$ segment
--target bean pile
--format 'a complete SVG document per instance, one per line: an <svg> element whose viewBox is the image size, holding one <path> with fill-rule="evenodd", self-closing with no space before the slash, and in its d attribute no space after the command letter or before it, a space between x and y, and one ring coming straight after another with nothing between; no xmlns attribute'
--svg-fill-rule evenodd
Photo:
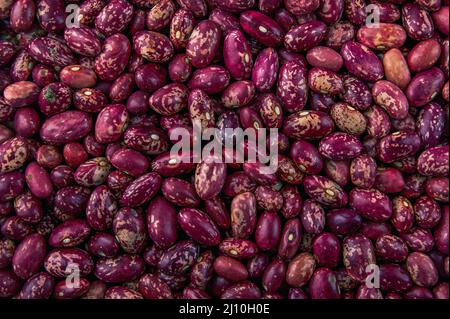
<svg viewBox="0 0 450 319"><path fill-rule="evenodd" d="M0 0L0 281L0 298L137 298L283 298L298 299L343 298L352 299L449 298L449 157L448 134L449 94L449 0L17 0ZM170 133L178 128L193 129L193 121L200 121L202 129L218 128L223 139L227 128L262 129L278 128L279 163L276 173L265 173L262 162L215 163L204 159L198 164L181 160L193 154L169 155L175 142ZM233 149L224 151L233 158ZM240 148L251 148L247 141Z"/></svg>

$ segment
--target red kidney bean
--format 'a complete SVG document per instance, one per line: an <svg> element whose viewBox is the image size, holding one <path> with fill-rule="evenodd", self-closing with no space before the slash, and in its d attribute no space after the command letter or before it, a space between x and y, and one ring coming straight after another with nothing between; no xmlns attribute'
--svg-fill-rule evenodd
<svg viewBox="0 0 450 319"><path fill-rule="evenodd" d="M49 175L46 170L37 163L33 162L27 165L25 172L25 176L27 184L29 188L33 195L39 198L48 198L51 194L53 190L53 186Z"/></svg>
<svg viewBox="0 0 450 319"><path fill-rule="evenodd" d="M429 68L435 64L438 60L441 54L441 46L436 40L431 39L420 42L412 48L407 57L408 61L408 65L411 71L416 72L420 72L425 70Z"/></svg>
<svg viewBox="0 0 450 319"><path fill-rule="evenodd" d="M282 65L280 69L277 85L277 96L281 99L284 108L287 112L291 113L302 110L306 103L308 90L306 75L306 70L299 64L295 62L289 62Z"/></svg>
<svg viewBox="0 0 450 319"><path fill-rule="evenodd" d="M27 81L20 81L11 84L5 87L3 94L6 103L8 103L11 107L16 108L20 108L26 106L32 105L37 101L39 93L39 87L35 83Z"/></svg>
<svg viewBox="0 0 450 319"><path fill-rule="evenodd" d="M353 107L360 111L366 110L372 103L372 96L370 91L366 84L362 81L355 77L349 75L345 75L342 77L343 83L343 92L339 95L345 102L349 104Z"/></svg>
<svg viewBox="0 0 450 319"><path fill-rule="evenodd" d="M299 139L305 138L306 139L320 139L324 137L330 133L334 128L334 124L330 116L324 112L318 111L309 111L305 110L297 113L292 114L285 119L284 124L283 132L289 137Z"/></svg>
<svg viewBox="0 0 450 319"><path fill-rule="evenodd" d="M12 271L4 270L0 270L0 278L2 282L2 286L0 289L0 297L3 298L8 298L14 296L21 288L21 284L20 280Z"/></svg>
<svg viewBox="0 0 450 319"><path fill-rule="evenodd" d="M312 68L308 74L308 83L311 90L317 93L328 94L334 95L335 94L339 94L343 89L343 85L341 80L339 76L333 72L329 70L320 68Z"/></svg>
<svg viewBox="0 0 450 319"><path fill-rule="evenodd" d="M105 181L107 176L109 173L111 166L107 160L103 157L98 157L90 160L86 162L81 164L76 170L74 174L74 179L77 184L87 187L96 186L101 184Z"/></svg>
<svg viewBox="0 0 450 319"><path fill-rule="evenodd" d="M55 285L54 290L54 297L57 299L73 299L78 298L86 293L89 289L90 282L86 279L85 278L81 278L78 285L74 287L74 285L70 284L69 284L65 281L67 280L61 281Z"/></svg>
<svg viewBox="0 0 450 319"><path fill-rule="evenodd" d="M381 161L385 163L391 163L395 161L408 156L413 155L417 152L421 144L419 136L414 132L403 131L399 131L386 136L379 142L378 147L378 156Z"/></svg>
<svg viewBox="0 0 450 319"><path fill-rule="evenodd" d="M404 119L408 114L408 101L406 97L399 87L392 83L388 81L381 80L375 83L372 89L373 101L385 109L391 118L396 119Z"/></svg>
<svg viewBox="0 0 450 319"><path fill-rule="evenodd" d="M373 25L367 26L363 26L358 30L357 34L357 38L359 42L365 45L370 48L379 50L384 51L393 48L398 48L402 46L406 40L407 36L405 30L400 26L396 24L386 23L381 23Z"/></svg>
<svg viewBox="0 0 450 319"><path fill-rule="evenodd" d="M96 58L95 61L94 69L99 78L104 81L111 81L116 79L124 70L129 59L131 50L131 46L129 40L122 34L118 33L108 37L103 44L101 52ZM112 64L115 67L111 67ZM115 0L118 1L123 1L121 0Z"/></svg>
<svg viewBox="0 0 450 319"><path fill-rule="evenodd" d="M231 204L231 222L232 232L234 237L243 238L247 238L254 231L256 224L256 200L253 194L249 192L245 192L235 196Z"/></svg>
<svg viewBox="0 0 450 319"><path fill-rule="evenodd" d="M14 172L2 173L0 176L0 181L2 186L0 189L0 201L3 202L13 199L23 191L25 184L25 180L24 175L20 172Z"/></svg>
<svg viewBox="0 0 450 319"><path fill-rule="evenodd" d="M3 142L0 146L0 173L7 173L15 170L22 167L29 156L29 146L27 142L24 138L20 137L15 137Z"/></svg>

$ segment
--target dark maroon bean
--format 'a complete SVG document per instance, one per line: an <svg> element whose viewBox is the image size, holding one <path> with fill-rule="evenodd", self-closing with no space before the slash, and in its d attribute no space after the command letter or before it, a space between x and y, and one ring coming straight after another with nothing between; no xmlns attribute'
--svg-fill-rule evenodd
<svg viewBox="0 0 450 319"><path fill-rule="evenodd" d="M34 18L36 11L36 5L34 1L30 0L18 0L12 5L10 13L10 21L12 29L17 32L26 31L30 29L33 23Z"/></svg>
<svg viewBox="0 0 450 319"><path fill-rule="evenodd" d="M433 247L435 243L432 233L428 230L417 227L413 227L407 232L400 234L400 236L407 244L410 249L414 251L421 252L430 252Z"/></svg>
<svg viewBox="0 0 450 319"><path fill-rule="evenodd" d="M367 274L365 269L370 265L374 265L376 262L374 247L368 238L362 235L354 235L345 238L343 242L343 261L349 275L355 279L361 281L366 279Z"/></svg>
<svg viewBox="0 0 450 319"><path fill-rule="evenodd" d="M266 269L263 274L262 279L262 285L264 289L267 293L273 293L277 291L285 281L286 271L286 266L284 262L280 259L274 259L271 263L267 265Z"/></svg>
<svg viewBox="0 0 450 319"><path fill-rule="evenodd" d="M220 256L215 259L213 267L215 272L220 276L233 282L239 282L248 279L248 273L246 267L242 263L235 259L230 257L224 256Z"/></svg>
<svg viewBox="0 0 450 319"><path fill-rule="evenodd" d="M0 288L0 297L3 298L10 298L14 296L21 288L21 282L19 278L11 271L5 270L0 270L0 279L2 283L1 287Z"/></svg>
<svg viewBox="0 0 450 319"><path fill-rule="evenodd" d="M38 102L40 110L44 115L49 116L61 113L69 108L72 102L72 94L71 90L69 86L65 84L60 82L55 82L57 83L52 83L44 87L41 91L39 95Z"/></svg>
<svg viewBox="0 0 450 319"><path fill-rule="evenodd" d="M287 49L295 52L304 51L308 50L316 46L324 39L327 29L326 24L318 20L313 20L299 25L289 30L284 39L284 44Z"/></svg>
<svg viewBox="0 0 450 319"><path fill-rule="evenodd" d="M45 272L39 272L27 280L22 287L18 297L20 299L48 299L51 295L53 291L54 285L54 280L52 276Z"/></svg>
<svg viewBox="0 0 450 319"><path fill-rule="evenodd" d="M349 75L346 75L342 77L343 82L343 91L340 96L344 101L360 111L364 111L371 105L372 101L372 96L370 90L364 82L357 78Z"/></svg>
<svg viewBox="0 0 450 319"><path fill-rule="evenodd" d="M109 143L117 141L125 130L128 123L128 114L124 105L120 104L112 104L102 109L97 118L95 125L95 137L98 142L103 143Z"/></svg>
<svg viewBox="0 0 450 319"><path fill-rule="evenodd" d="M304 181L304 189L308 196L322 204L333 207L341 207L347 204L348 197L344 190L337 184L331 180L322 176L312 175L306 177Z"/></svg>
<svg viewBox="0 0 450 319"><path fill-rule="evenodd" d="M309 287L311 299L340 299L340 293L335 274L331 269L325 268L318 268L314 273L309 284Z"/></svg>
<svg viewBox="0 0 450 319"><path fill-rule="evenodd" d="M444 130L445 124L445 116L444 111L440 105L436 103L430 103L424 106L417 117L416 126L417 131L422 141L422 145L425 149L431 147L436 146L439 142Z"/></svg>
<svg viewBox="0 0 450 319"><path fill-rule="evenodd" d="M100 185L93 190L87 203L86 212L86 217L89 224L93 229L100 230L105 230L111 227L114 215L115 215L118 208L117 203L114 196L110 191L106 185Z"/></svg>
<svg viewBox="0 0 450 319"><path fill-rule="evenodd" d="M278 245L280 239L281 231L281 222L279 217L276 213L268 211L260 215L259 219L256 225L255 236L255 240L258 246L262 250L274 250Z"/></svg>
<svg viewBox="0 0 450 319"><path fill-rule="evenodd" d="M441 218L441 209L435 201L430 198L426 196L422 196L416 201L414 205L415 219L418 226L422 228L426 228L426 229L435 227L439 222Z"/></svg>
<svg viewBox="0 0 450 319"><path fill-rule="evenodd" d="M425 287L431 287L435 285L438 281L438 274L435 265L429 256L419 252L414 252L409 255L406 263L408 271L412 279L417 285Z"/></svg>
<svg viewBox="0 0 450 319"><path fill-rule="evenodd" d="M269 47L277 47L282 43L283 39L284 33L278 23L269 17L262 13L252 10L250 10L245 12L240 15L240 23L242 28L250 37L254 38L259 42Z"/></svg>
<svg viewBox="0 0 450 319"><path fill-rule="evenodd" d="M342 208L344 209L336 209L329 212L326 217L328 226L333 233L340 235L347 235L356 232L360 228L362 223L362 219L360 215L355 212L354 210L350 209Z"/></svg>
<svg viewBox="0 0 450 319"><path fill-rule="evenodd" d="M72 220L68 220L54 228L49 238L49 244L54 247L72 247L77 246L85 241L89 235L90 231L90 228L86 221L78 219L74 219Z"/></svg>
<svg viewBox="0 0 450 319"><path fill-rule="evenodd" d="M435 229L434 231L434 235L436 246L439 251L444 254L447 254L449 250L449 240L448 242L449 234L449 227L448 229L449 221L449 209L448 205L444 207L442 217L439 224L438 225ZM448 268L448 258L447 260L447 270Z"/></svg>
<svg viewBox="0 0 450 319"><path fill-rule="evenodd" d="M377 56L367 47L361 44L355 42L349 41L342 46L340 53L344 60L345 65L349 71L351 73L362 80L372 82L379 80L384 76L384 73L382 65Z"/></svg>
<svg viewBox="0 0 450 319"><path fill-rule="evenodd" d="M438 67L433 67L429 69L416 74L412 79L407 88L405 93L409 101L411 106L422 106L428 103L434 99L441 91L444 84L444 74Z"/></svg>
<svg viewBox="0 0 450 319"><path fill-rule="evenodd" d="M381 161L385 163L391 163L402 158L407 157L416 153L420 147L421 143L420 138L416 132L406 131L399 131L386 136L382 138L378 145L378 156Z"/></svg>
<svg viewBox="0 0 450 319"><path fill-rule="evenodd" d="M286 111L290 113L302 110L306 103L308 90L306 75L306 70L299 64L293 61L285 63L281 67L279 73L277 85L277 95L281 100Z"/></svg>
<svg viewBox="0 0 450 319"><path fill-rule="evenodd" d="M404 188L405 182L401 173L398 169L394 168L378 168L376 177L374 187L381 191L385 193L397 193L401 192Z"/></svg>
<svg viewBox="0 0 450 319"><path fill-rule="evenodd" d="M4 202L13 199L17 196L23 192L25 184L25 179L23 173L16 171L12 172L4 173L0 174L0 202Z"/></svg>
<svg viewBox="0 0 450 319"><path fill-rule="evenodd" d="M122 283L134 280L136 279L143 273L145 265L143 259L138 255L125 254L116 257L108 258L101 259L96 262L94 273L96 277L103 281L107 283Z"/></svg>
<svg viewBox="0 0 450 319"><path fill-rule="evenodd" d="M45 256L46 252L46 248L45 241L44 237L38 234L33 234L24 238L21 243L17 246L12 259L12 266L15 274L22 279L26 279L37 273L42 266Z"/></svg>
<svg viewBox="0 0 450 319"><path fill-rule="evenodd" d="M185 233L195 241L203 245L211 246L215 246L220 242L221 238L220 234L214 222L210 219L208 215L201 211L197 209L189 208L184 208L179 211L178 217L178 222L181 227Z"/></svg>
<svg viewBox="0 0 450 319"><path fill-rule="evenodd" d="M111 81L116 79L124 70L130 57L131 47L129 40L122 34L118 33L108 37L103 44L102 50L100 54L96 56L94 69L99 78L104 81ZM112 64L115 67L111 67ZM121 0L115 0L118 1L123 1Z"/></svg>
<svg viewBox="0 0 450 319"><path fill-rule="evenodd" d="M97 233L91 236L87 244L87 248L90 253L98 257L112 257L116 256L120 248L113 235L106 233Z"/></svg>
<svg viewBox="0 0 450 319"><path fill-rule="evenodd" d="M419 41L429 39L432 35L434 31L433 21L430 14L425 10L421 8L418 4L407 3L402 8L402 19L403 25L409 37L415 40Z"/></svg>
<svg viewBox="0 0 450 319"><path fill-rule="evenodd" d="M308 199L303 204L302 211L300 217L304 230L308 233L314 234L318 234L322 232L325 226L325 212L320 204L312 200Z"/></svg>
<svg viewBox="0 0 450 319"><path fill-rule="evenodd" d="M336 267L340 260L341 250L341 246L339 240L337 236L331 233L324 232L319 235L314 239L313 244L313 253L317 261L320 266L332 268Z"/></svg>
<svg viewBox="0 0 450 319"><path fill-rule="evenodd" d="M190 275L191 283L194 287L201 289L205 289L213 274L213 268L214 256L211 251L204 251L199 257L196 263L192 267Z"/></svg>
<svg viewBox="0 0 450 319"><path fill-rule="evenodd" d="M183 240L185 241L180 241L165 251L160 259L158 263L158 267L160 270L170 274L175 273L184 273L188 271L194 264L198 257L199 253L199 247L193 241Z"/></svg>
<svg viewBox="0 0 450 319"><path fill-rule="evenodd" d="M170 287L160 278L154 274L145 274L139 279L138 286L139 291L145 299L171 299L173 298Z"/></svg>

